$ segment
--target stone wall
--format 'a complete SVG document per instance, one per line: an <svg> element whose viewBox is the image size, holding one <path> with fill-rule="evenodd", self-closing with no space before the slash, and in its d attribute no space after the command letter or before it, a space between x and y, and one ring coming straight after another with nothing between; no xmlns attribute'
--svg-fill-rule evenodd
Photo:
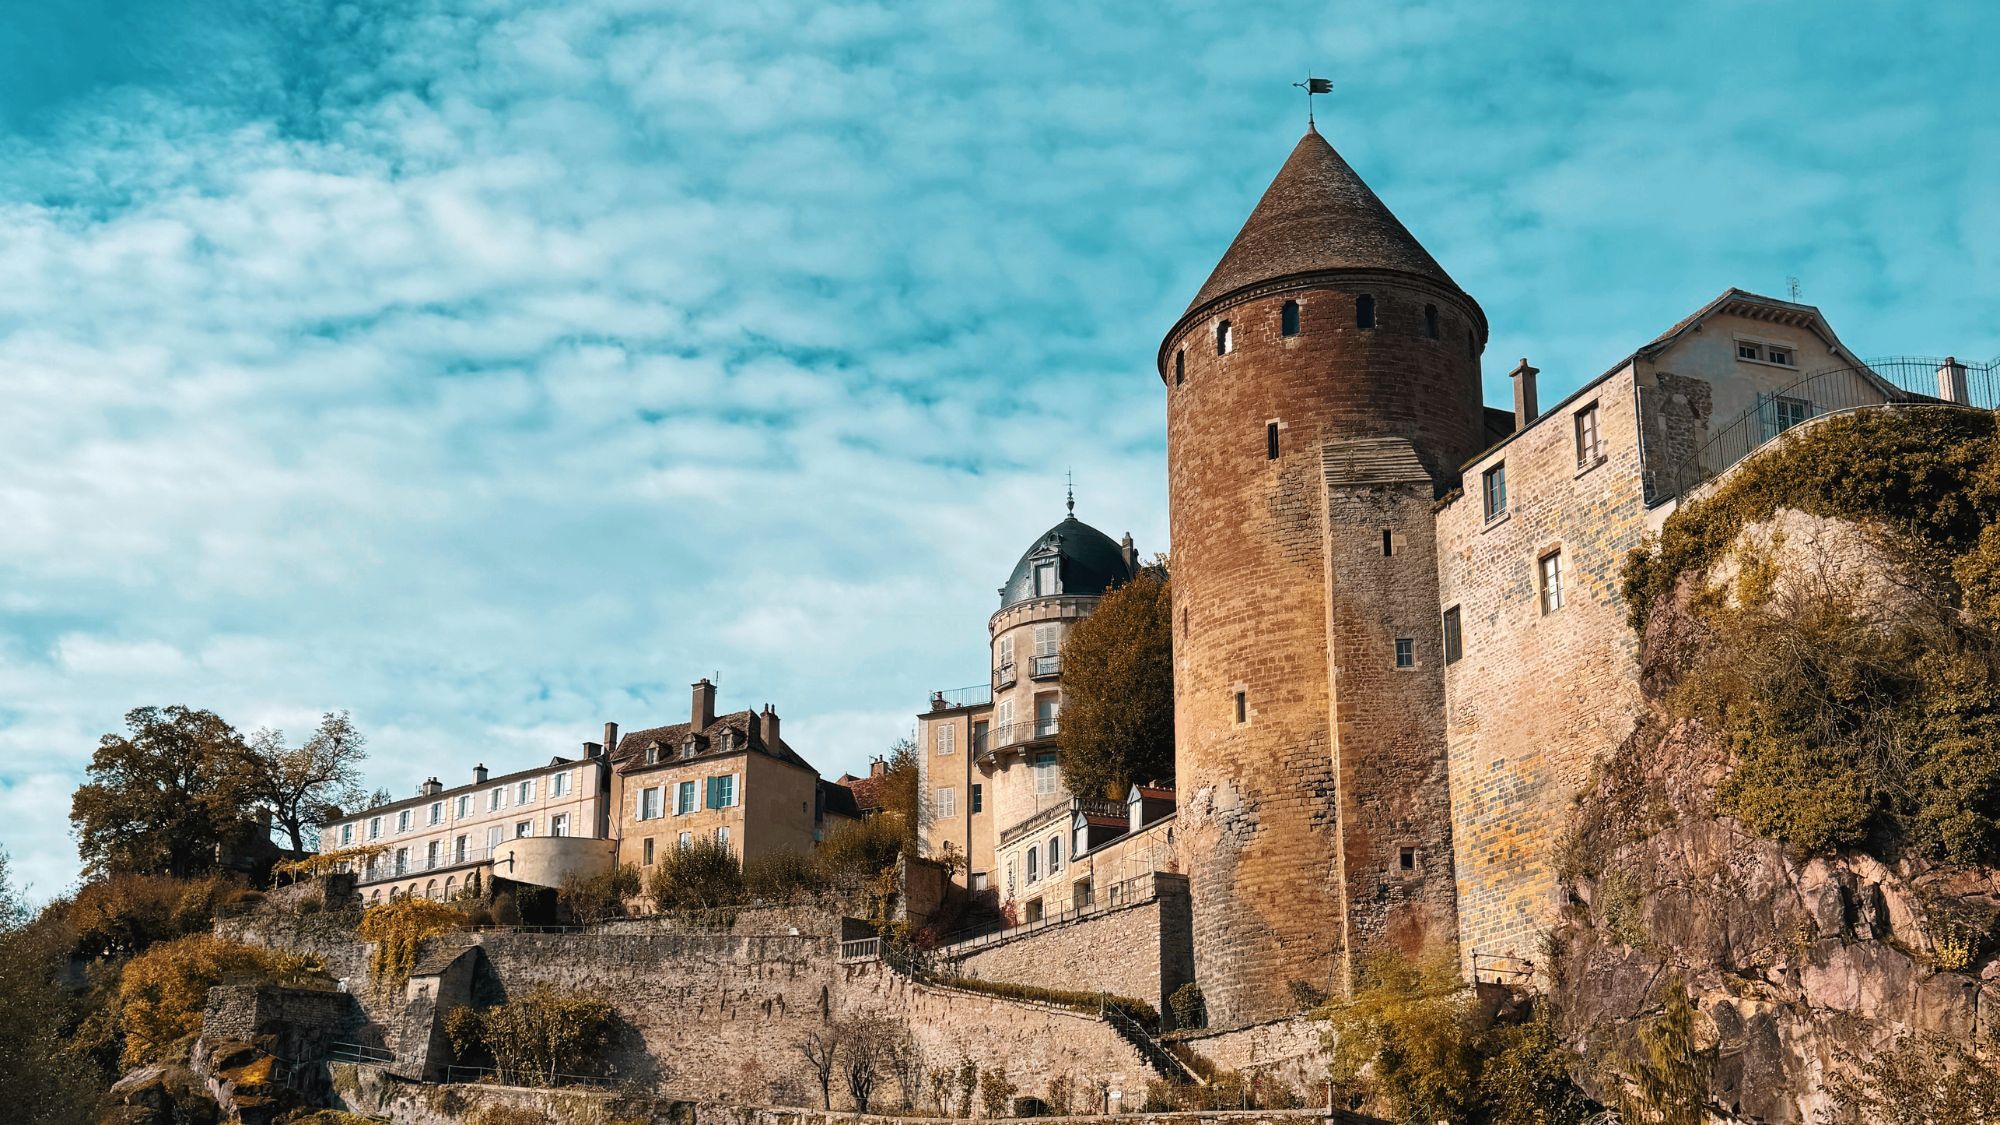
<svg viewBox="0 0 2000 1125"><path fill-rule="evenodd" d="M1440 605L1459 614L1463 657L1446 669L1450 779L1461 954L1469 974L1474 955L1539 960L1541 936L1554 921L1558 902L1552 859L1572 801L1588 781L1593 763L1629 733L1639 708L1637 650L1618 588L1624 556L1646 533L1642 453L1630 367L1579 394L1467 467L1465 493L1442 509L1437 518ZM1579 465L1575 415L1595 405L1603 460ZM1506 513L1486 519L1479 482L1486 472L1504 464L1509 495ZM1562 607L1544 613L1538 576L1541 558L1561 553Z"/></svg>
<svg viewBox="0 0 2000 1125"><path fill-rule="evenodd" d="M1327 1024L1303 1017L1293 1017L1251 1025L1233 1030L1176 1037L1217 1068L1249 1075L1264 1075L1306 1095L1309 1103L1322 1102L1331 1059L1324 1040Z"/></svg>
<svg viewBox="0 0 2000 1125"><path fill-rule="evenodd" d="M1190 906L1186 879L1162 873L1153 877L1153 894L1132 903L1116 905L1102 903L1092 910L1033 930L1006 932L959 955L947 948L946 955L963 975L981 979L1085 991L1099 991L1143 1000L1165 1014L1173 991L1193 979Z"/></svg>
<svg viewBox="0 0 2000 1125"><path fill-rule="evenodd" d="M284 1059L301 1060L318 1058L333 1041L348 1041L361 1022L362 1014L352 995L331 991L263 985L218 985L209 990L202 1022L202 1037L211 1041L249 1041L271 1035L270 1052Z"/></svg>
<svg viewBox="0 0 2000 1125"><path fill-rule="evenodd" d="M389 1046L398 1055L398 1073L436 1075L442 1047L434 1031L459 990L444 979L468 947L485 960L469 990L481 1004L501 1001L539 985L600 992L610 999L622 1023L609 1059L619 1077L668 1094L754 1102L803 1102L813 1090L797 1043L838 1017L873 1015L904 1020L931 1065L953 1066L966 1057L983 1067L1004 1064L1025 1093L1040 1093L1057 1076L1137 1097L1154 1073L1137 1050L1097 1016L913 982L877 961L842 963L837 953L843 922L837 914L803 908L742 910L731 931L691 931L665 918L630 922L581 933L481 932L432 942L407 986L384 996L366 978L367 945L331 926L300 926L284 919L232 919L228 936L314 954L342 970L361 1009L363 1042Z"/></svg>

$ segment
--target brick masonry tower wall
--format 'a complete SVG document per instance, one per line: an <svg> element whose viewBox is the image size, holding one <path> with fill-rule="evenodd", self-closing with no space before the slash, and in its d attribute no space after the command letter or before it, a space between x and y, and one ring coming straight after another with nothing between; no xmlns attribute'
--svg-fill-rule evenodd
<svg viewBox="0 0 2000 1125"><path fill-rule="evenodd" d="M1244 290L1182 323L1161 350L1166 384L1175 595L1176 748L1181 854L1192 883L1196 974L1218 1025L1278 1016L1291 1008L1290 981L1326 990L1346 982L1345 899L1369 889L1341 886L1329 637L1343 628L1329 617L1327 490L1321 453L1327 441L1403 438L1439 485L1483 443L1476 354L1484 329L1468 300L1449 288L1400 273L1349 270ZM1340 605L1375 620L1386 613L1402 636L1434 637L1436 601L1406 624L1404 601L1435 592L1435 578L1411 571L1382 589L1383 575L1360 570L1342 581ZM1371 752L1397 754L1408 716L1357 707L1343 721L1381 726L1344 732ZM1426 878L1450 879L1443 825L1425 827ZM1405 541L1415 546L1430 536L1428 514L1396 504ZM1380 777L1428 776L1441 747L1418 746L1414 768L1384 765ZM1301 332L1281 335L1282 304L1289 298L1301 301ZM1376 327L1356 327L1356 297L1365 293L1376 301ZM1233 349L1217 355L1216 323L1230 319ZM1267 423L1279 424L1279 458L1267 459ZM1439 309L1437 338L1425 333L1425 305ZM1246 722L1235 722L1235 692L1245 692ZM1337 550L1361 530L1343 524Z"/></svg>
<svg viewBox="0 0 2000 1125"><path fill-rule="evenodd" d="M1559 907L1553 861L1574 795L1587 783L1593 763L1620 743L1631 730L1639 705L1637 651L1617 585L1625 553L1640 543L1649 525L1642 490L1642 455L1633 372L1629 367L1564 403L1466 469L1466 493L1441 510L1437 522L1441 605L1460 610L1464 656L1447 670L1449 745L1461 954L1469 974L1473 955L1541 960L1540 943ZM1538 561L1554 551L1562 555L1563 606L1544 613L1539 598ZM1478 485L1483 473L1504 462L1509 488L1508 512L1486 519ZM1576 414L1595 405L1603 459L1579 465Z"/></svg>

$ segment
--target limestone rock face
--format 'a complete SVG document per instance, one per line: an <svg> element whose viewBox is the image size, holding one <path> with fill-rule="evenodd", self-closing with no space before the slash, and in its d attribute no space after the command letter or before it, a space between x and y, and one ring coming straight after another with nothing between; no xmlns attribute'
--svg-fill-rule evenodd
<svg viewBox="0 0 2000 1125"><path fill-rule="evenodd" d="M222 1119L219 1107L208 1095L201 1080L183 1065L156 1065L139 1068L127 1073L106 1093L99 1106L99 1125L214 1125Z"/></svg>
<svg viewBox="0 0 2000 1125"><path fill-rule="evenodd" d="M1551 987L1584 1056L1595 1061L1634 1056L1637 1024L1657 1010L1662 984L1679 978L1703 1015L1698 1034L1717 1051L1710 1084L1711 1103L1735 1121L1799 1123L1842 1120L1827 1083L1908 1032L1933 1032L1970 1049L2000 1033L2000 957L1976 961L1951 919L1992 918L2000 909L2000 870L1943 867L1908 856L1888 862L1860 853L1802 859L1715 810L1715 791L1731 765L1725 748L1659 706L1671 668L1690 645L1692 582L1672 605L1655 607L1645 637L1648 713L1630 739L1610 755L1574 815L1562 889L1568 905L1552 937ZM1804 539L1817 566L1830 558L1885 567L1822 526L1790 528L1795 546ZM1590 1065L1581 1077L1593 1096L1613 1097L1613 1066Z"/></svg>

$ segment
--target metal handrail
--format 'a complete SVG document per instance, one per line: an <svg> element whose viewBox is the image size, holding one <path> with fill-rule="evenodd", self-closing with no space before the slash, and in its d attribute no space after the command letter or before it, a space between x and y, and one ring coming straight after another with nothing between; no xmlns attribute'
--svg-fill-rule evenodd
<svg viewBox="0 0 2000 1125"><path fill-rule="evenodd" d="M966 929L947 936L938 941L937 953L946 957L956 957L999 942L1030 934L1114 907L1137 905L1151 900L1157 890L1153 875L1149 873L1112 883L1101 889L1092 887L1092 902L1043 916L1040 920L1021 923L1012 927Z"/></svg>
<svg viewBox="0 0 2000 1125"><path fill-rule="evenodd" d="M1032 658L1030 673L1031 678L1040 679L1056 677L1060 675L1062 658L1058 655L1039 655Z"/></svg>
<svg viewBox="0 0 2000 1125"><path fill-rule="evenodd" d="M992 677L992 686L995 691L1012 685L1017 681L1016 666L1011 660L995 667Z"/></svg>
<svg viewBox="0 0 2000 1125"><path fill-rule="evenodd" d="M840 956L843 961L879 959L881 955L881 939L877 937L841 942Z"/></svg>
<svg viewBox="0 0 2000 1125"><path fill-rule="evenodd" d="M1963 377L1965 396L1960 404L1990 410L2000 406L2000 358L1985 364L1966 364L1950 358L1896 357L1870 361L1860 366L1828 369L1808 374L1770 395L1759 394L1757 404L1715 431L1698 449L1659 476L1646 480L1647 503L1653 507L1682 496L1722 473L1800 423L1828 415L1892 405L1943 403L1940 372L1950 363Z"/></svg>
<svg viewBox="0 0 2000 1125"><path fill-rule="evenodd" d="M1535 963L1531 960L1514 956L1485 953L1475 949L1471 952L1472 972L1475 982L1480 981L1480 973L1485 972L1496 977L1507 976L1519 979L1532 978L1535 972ZM1500 983L1496 980L1488 983Z"/></svg>
<svg viewBox="0 0 2000 1125"><path fill-rule="evenodd" d="M337 1041L328 1044L324 1057L330 1061L346 1062L380 1066L394 1064L397 1060L395 1053L384 1048L355 1043Z"/></svg>
<svg viewBox="0 0 2000 1125"><path fill-rule="evenodd" d="M936 690L931 693L929 706L931 711L950 710L984 705L991 702L993 687L991 683L952 689Z"/></svg>
<svg viewBox="0 0 2000 1125"><path fill-rule="evenodd" d="M451 1083L478 1083L490 1078L497 1084L544 1088L572 1085L580 1085L607 1088L617 1085L615 1077L608 1075L585 1075L562 1072L525 1071L451 1064L446 1066L446 1082ZM532 1081L522 1081L523 1077Z"/></svg>

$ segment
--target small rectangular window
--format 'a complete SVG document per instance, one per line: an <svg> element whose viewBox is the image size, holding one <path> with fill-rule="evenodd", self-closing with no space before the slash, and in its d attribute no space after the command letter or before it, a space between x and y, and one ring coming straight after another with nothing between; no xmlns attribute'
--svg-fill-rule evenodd
<svg viewBox="0 0 2000 1125"><path fill-rule="evenodd" d="M1275 460L1279 458L1279 423L1274 421L1267 423L1266 438L1267 460Z"/></svg>
<svg viewBox="0 0 2000 1125"><path fill-rule="evenodd" d="M1410 846L1399 847L1399 869L1405 873L1413 873L1416 869L1416 857L1415 848Z"/></svg>
<svg viewBox="0 0 2000 1125"><path fill-rule="evenodd" d="M1551 613L1561 608L1564 603L1562 556L1560 550L1543 556L1539 561L1541 611L1545 614Z"/></svg>
<svg viewBox="0 0 2000 1125"><path fill-rule="evenodd" d="M955 726L948 722L939 725L936 730L935 741L937 755L949 755L955 752Z"/></svg>
<svg viewBox="0 0 2000 1125"><path fill-rule="evenodd" d="M1443 636L1444 658L1447 665L1454 663L1462 657L1461 613L1459 607L1453 606L1445 611L1443 618Z"/></svg>
<svg viewBox="0 0 2000 1125"><path fill-rule="evenodd" d="M1790 367L1793 363L1793 354L1791 349L1774 346L1770 346L1767 350L1767 360L1771 363Z"/></svg>
<svg viewBox="0 0 2000 1125"><path fill-rule="evenodd" d="M551 792L553 796L559 797L567 795L569 791L570 774L567 772L555 774L552 778Z"/></svg>
<svg viewBox="0 0 2000 1125"><path fill-rule="evenodd" d="M368 823L368 837L372 840L380 837L382 829L382 819L379 817L372 817Z"/></svg>
<svg viewBox="0 0 2000 1125"><path fill-rule="evenodd" d="M1239 690L1234 693L1234 721L1239 724L1245 723L1247 719L1247 692Z"/></svg>
<svg viewBox="0 0 2000 1125"><path fill-rule="evenodd" d="M1054 562L1037 563L1034 569L1035 595L1039 597L1052 596L1057 593L1057 568Z"/></svg>
<svg viewBox="0 0 2000 1125"><path fill-rule="evenodd" d="M1389 529L1384 528L1382 532L1382 553L1386 558L1394 555L1394 539L1393 532Z"/></svg>
<svg viewBox="0 0 2000 1125"><path fill-rule="evenodd" d="M453 844L453 863L462 863L467 860L469 847L469 835L462 834L455 837Z"/></svg>
<svg viewBox="0 0 2000 1125"><path fill-rule="evenodd" d="M971 788L970 805L970 812L975 815L983 812L983 784L973 784Z"/></svg>
<svg viewBox="0 0 2000 1125"><path fill-rule="evenodd" d="M1589 468L1603 459L1598 424L1598 407L1592 403L1575 414L1575 436L1578 469Z"/></svg>
<svg viewBox="0 0 2000 1125"><path fill-rule="evenodd" d="M954 818L956 814L956 794L954 789L948 788L941 788L934 791L933 813L937 818L944 819Z"/></svg>
<svg viewBox="0 0 2000 1125"><path fill-rule="evenodd" d="M503 805L504 799L504 788L497 787L489 791L488 804L489 811L499 810Z"/></svg>
<svg viewBox="0 0 2000 1125"><path fill-rule="evenodd" d="M682 831L677 838L677 843L680 848L685 849L691 847L692 843L692 832Z"/></svg>
<svg viewBox="0 0 2000 1125"><path fill-rule="evenodd" d="M411 811L406 809L399 812L397 820L397 831L400 833L409 831L412 821L412 816Z"/></svg>
<svg viewBox="0 0 2000 1125"><path fill-rule="evenodd" d="M489 826L487 837L487 846L490 855L491 850L504 842L505 836L505 828L498 824Z"/></svg>
<svg viewBox="0 0 2000 1125"><path fill-rule="evenodd" d="M1761 351L1757 344L1744 342L1738 342L1737 347L1738 358L1753 360L1761 360Z"/></svg>
<svg viewBox="0 0 2000 1125"><path fill-rule="evenodd" d="M1809 401L1796 398L1779 396L1772 399L1772 407L1775 413L1778 433L1805 423L1812 415L1812 405Z"/></svg>
<svg viewBox="0 0 2000 1125"><path fill-rule="evenodd" d="M1395 667L1402 669L1415 668L1414 638L1395 638L1394 643L1394 651Z"/></svg>
<svg viewBox="0 0 2000 1125"><path fill-rule="evenodd" d="M1035 793L1039 795L1054 795L1058 790L1057 754L1045 751L1034 756L1034 771Z"/></svg>
<svg viewBox="0 0 2000 1125"><path fill-rule="evenodd" d="M1485 520L1491 522L1507 512L1507 494L1505 470L1505 463L1502 462L1485 471L1482 476L1482 490Z"/></svg>
<svg viewBox="0 0 2000 1125"><path fill-rule="evenodd" d="M456 817L463 818L471 816L473 795L465 794L457 797Z"/></svg>
<svg viewBox="0 0 2000 1125"><path fill-rule="evenodd" d="M550 828L550 835L554 837L565 837L569 835L569 814L556 814L551 817Z"/></svg>
<svg viewBox="0 0 2000 1125"><path fill-rule="evenodd" d="M731 832L729 826L725 825L717 827L715 831L715 839L718 845L724 849L728 849L731 839Z"/></svg>
<svg viewBox="0 0 2000 1125"><path fill-rule="evenodd" d="M655 862L655 840L649 836L643 842L643 855L642 864L649 866Z"/></svg>
<svg viewBox="0 0 2000 1125"><path fill-rule="evenodd" d="M342 824L340 831L340 842L342 846L352 845L354 830L354 824Z"/></svg>
<svg viewBox="0 0 2000 1125"><path fill-rule="evenodd" d="M1281 332L1284 337L1294 337L1299 335L1301 330L1301 307L1298 301L1287 301L1282 305L1281 318Z"/></svg>

